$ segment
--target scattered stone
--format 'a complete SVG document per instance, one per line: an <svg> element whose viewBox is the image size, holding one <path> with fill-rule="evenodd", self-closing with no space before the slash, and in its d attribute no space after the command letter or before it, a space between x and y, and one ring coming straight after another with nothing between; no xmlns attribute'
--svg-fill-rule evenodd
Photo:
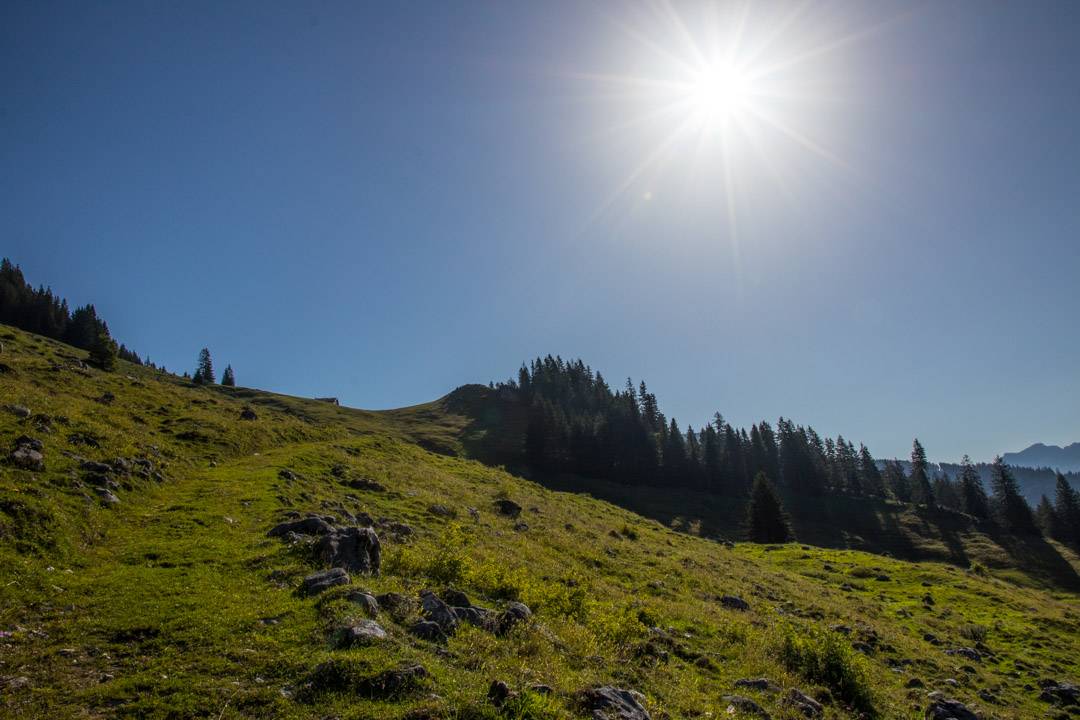
<svg viewBox="0 0 1080 720"><path fill-rule="evenodd" d="M30 408L20 405L10 405L6 407L12 414L21 419L29 418L32 414Z"/></svg>
<svg viewBox="0 0 1080 720"><path fill-rule="evenodd" d="M450 518L456 517L456 512L452 509L444 505L438 504L433 504L428 507L428 512L433 515Z"/></svg>
<svg viewBox="0 0 1080 720"><path fill-rule="evenodd" d="M102 404L109 405L113 403L116 399L114 394L107 391L95 400Z"/></svg>
<svg viewBox="0 0 1080 720"><path fill-rule="evenodd" d="M495 680L491 684L487 696L489 701L496 707L500 707L509 699L514 695L505 681Z"/></svg>
<svg viewBox="0 0 1080 720"><path fill-rule="evenodd" d="M302 535L327 535L334 532L334 528L327 522L323 519L318 517L308 517L292 521L285 522L278 525L273 528L267 533L268 537L276 537L283 536L289 533L296 533Z"/></svg>
<svg viewBox="0 0 1080 720"><path fill-rule="evenodd" d="M362 478L352 479L344 483L349 487L360 491L377 492L384 492L387 488L383 485L370 479Z"/></svg>
<svg viewBox="0 0 1080 720"><path fill-rule="evenodd" d="M351 581L348 574L343 568L330 568L330 569L317 572L305 577L300 588L301 593L307 595L316 595L334 586L347 584Z"/></svg>
<svg viewBox="0 0 1080 720"><path fill-rule="evenodd" d="M245 407L241 412L239 416L241 420L248 421L254 421L258 419L257 413L253 409L249 407Z"/></svg>
<svg viewBox="0 0 1080 720"><path fill-rule="evenodd" d="M501 498L493 502L498 513L513 518L519 517L522 511L522 507L517 503L511 500L505 498Z"/></svg>
<svg viewBox="0 0 1080 720"><path fill-rule="evenodd" d="M43 453L29 446L23 445L16 448L9 456L12 463L16 466L23 469L33 471L42 471L45 469Z"/></svg>
<svg viewBox="0 0 1080 720"><path fill-rule="evenodd" d="M1074 684L1068 683L1063 683L1050 679L1039 680L1039 685L1042 690L1039 697L1043 701L1060 706L1067 706L1080 704L1080 687Z"/></svg>
<svg viewBox="0 0 1080 720"><path fill-rule="evenodd" d="M113 467L106 463L88 460L82 462L80 466L82 470L93 473L107 474L113 472Z"/></svg>
<svg viewBox="0 0 1080 720"><path fill-rule="evenodd" d="M529 525L523 521L518 521L513 525L513 530L517 532L524 532L529 530Z"/></svg>
<svg viewBox="0 0 1080 720"><path fill-rule="evenodd" d="M962 703L958 701L942 697L933 698L931 703L927 708L924 716L925 720L980 720L979 716Z"/></svg>
<svg viewBox="0 0 1080 720"><path fill-rule="evenodd" d="M829 628L835 632L845 635L850 635L852 631L852 627L842 624L834 625Z"/></svg>
<svg viewBox="0 0 1080 720"><path fill-rule="evenodd" d="M891 581L891 577L886 574L882 573L875 576L874 580L881 582L887 582Z"/></svg>
<svg viewBox="0 0 1080 720"><path fill-rule="evenodd" d="M765 720L770 720L771 717L767 711L755 701L744 696L736 695L724 695L721 700L735 711L759 717ZM733 714L735 713L728 710Z"/></svg>
<svg viewBox="0 0 1080 720"><path fill-rule="evenodd" d="M528 690L534 693L542 695L553 695L555 692L551 686L544 684L533 684L528 687Z"/></svg>
<svg viewBox="0 0 1080 720"><path fill-rule="evenodd" d="M496 623L492 618L492 611L484 608L473 606L452 606L451 609L454 614L460 621L467 622L476 627L487 630L494 630Z"/></svg>
<svg viewBox="0 0 1080 720"><path fill-rule="evenodd" d="M581 694L581 698L587 709L591 712L593 720L651 720L650 716L641 703L643 696L636 691L617 688L609 686L604 686L585 690Z"/></svg>
<svg viewBox="0 0 1080 720"><path fill-rule="evenodd" d="M115 505L121 503L118 497L106 488L102 487L94 488L102 502L108 505Z"/></svg>
<svg viewBox="0 0 1080 720"><path fill-rule="evenodd" d="M807 718L818 718L823 716L824 710L822 704L813 698L796 688L791 688L785 697L785 702L799 711Z"/></svg>
<svg viewBox="0 0 1080 720"><path fill-rule="evenodd" d="M721 605L729 609L742 611L746 611L750 609L749 603L743 599L737 596L725 595L720 598Z"/></svg>
<svg viewBox="0 0 1080 720"><path fill-rule="evenodd" d="M515 626L528 620L532 615L531 611L525 604L518 602L511 602L504 611L498 615L495 622L495 626L497 634L504 635L511 631Z"/></svg>
<svg viewBox="0 0 1080 720"><path fill-rule="evenodd" d="M767 678L740 679L735 681L734 687L773 692L779 691L780 686Z"/></svg>
<svg viewBox="0 0 1080 720"><path fill-rule="evenodd" d="M378 614L380 608L377 598L369 593L363 592L352 592L347 597L348 600L360 606L368 616L374 616Z"/></svg>
<svg viewBox="0 0 1080 720"><path fill-rule="evenodd" d="M278 477L284 480L288 481L292 481L297 479L297 475L292 471L288 469L281 469L278 474Z"/></svg>
<svg viewBox="0 0 1080 720"><path fill-rule="evenodd" d="M380 608L386 607L391 613L407 613L412 609L413 602L409 597L399 593L393 592L388 592L375 596Z"/></svg>
<svg viewBox="0 0 1080 720"><path fill-rule="evenodd" d="M465 593L459 590L450 588L442 593L441 597L448 605L468 608L472 606L471 601Z"/></svg>
<svg viewBox="0 0 1080 720"><path fill-rule="evenodd" d="M921 688L925 687L925 683L920 679L915 677L911 677L905 684L905 688L912 689Z"/></svg>
<svg viewBox="0 0 1080 720"><path fill-rule="evenodd" d="M945 650L945 654L951 656L961 656L973 661L979 661L982 657L981 653L976 650L971 648L962 647L960 648L954 648Z"/></svg>
<svg viewBox="0 0 1080 720"><path fill-rule="evenodd" d="M446 639L446 635L438 623L427 620L422 620L417 622L410 627L410 632L414 635L423 639L436 642L441 642Z"/></svg>
<svg viewBox="0 0 1080 720"><path fill-rule="evenodd" d="M316 554L323 563L336 568L341 568L352 572L378 575L381 565L381 546L378 536L372 528L349 527L335 529L321 537L316 546Z"/></svg>
<svg viewBox="0 0 1080 720"><path fill-rule="evenodd" d="M480 513L478 509L473 507L468 507L467 510L471 518L476 522L480 522Z"/></svg>
<svg viewBox="0 0 1080 720"><path fill-rule="evenodd" d="M443 633L452 634L458 623L458 619L450 607L430 590L424 590L420 592L422 614L429 620L437 624Z"/></svg>
<svg viewBox="0 0 1080 720"><path fill-rule="evenodd" d="M338 629L334 634L331 640L332 646L336 648L346 648L363 646L375 644L387 638L387 633L379 624L372 620L362 619L354 623Z"/></svg>

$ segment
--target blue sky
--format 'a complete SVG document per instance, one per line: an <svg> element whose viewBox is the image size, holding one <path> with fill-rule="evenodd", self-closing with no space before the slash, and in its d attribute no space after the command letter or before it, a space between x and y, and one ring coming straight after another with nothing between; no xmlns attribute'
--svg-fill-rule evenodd
<svg viewBox="0 0 1080 720"><path fill-rule="evenodd" d="M668 414L697 427L718 409L737 425L782 415L867 444L878 456L906 455L916 435L934 459L985 458L1038 441L1061 444L1080 440L1080 290L1080 85L1076 3L817 3L784 26L791 6L756 4L745 19L746 37L772 37L764 63L796 59L774 79L785 98L772 102L773 126L750 117L724 151L682 138L653 163L647 162L683 120L649 114L664 102L609 78L670 78L670 55L686 54L680 35L642 3L4 3L0 9L0 252L77 304L93 301L119 339L172 370L190 369L204 344L247 385L300 395L335 395L351 406L382 408L425 402L463 383L508 378L525 359L549 353L582 358L614 383L645 378ZM700 47L710 47L705 26L728 31L730 12L676 4L676 13Z"/></svg>

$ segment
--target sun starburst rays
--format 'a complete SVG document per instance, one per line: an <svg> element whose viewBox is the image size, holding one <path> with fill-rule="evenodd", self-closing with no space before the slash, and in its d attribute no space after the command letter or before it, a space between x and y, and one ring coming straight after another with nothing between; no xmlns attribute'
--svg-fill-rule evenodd
<svg viewBox="0 0 1080 720"><path fill-rule="evenodd" d="M637 158L591 217L590 225L613 210L623 198L651 198L662 173L670 182L673 158L685 156L684 174L700 183L699 191L716 198L727 217L725 224L734 256L738 257L738 186L745 175L763 176L777 185L781 195L791 194L794 182L788 177L783 158L795 150L825 161L826 165L851 174L852 166L819 135L824 124L803 123L799 106L825 103L817 84L829 80L816 69L823 57L874 32L877 28L841 33L800 34L811 2L807 0L782 14L762 20L754 15L750 3L716 6L692 22L668 2L661 2L638 24L612 19L612 23L639 54L630 73L579 73L572 77L591 84L594 96L620 103L619 120L599 132L637 146Z"/></svg>

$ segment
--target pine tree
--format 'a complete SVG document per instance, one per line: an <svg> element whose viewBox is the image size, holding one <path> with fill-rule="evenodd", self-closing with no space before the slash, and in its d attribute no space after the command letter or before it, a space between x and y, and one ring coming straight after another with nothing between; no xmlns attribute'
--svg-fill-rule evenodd
<svg viewBox="0 0 1080 720"><path fill-rule="evenodd" d="M1053 506L1047 496L1043 494L1040 499L1035 511L1035 518L1037 524L1045 536L1050 537L1059 538L1061 530L1061 524Z"/></svg>
<svg viewBox="0 0 1080 720"><path fill-rule="evenodd" d="M1031 509L1025 499L1021 495L1018 484L1008 467L999 455L994 461L992 467L992 484L994 495L993 499L995 508L1002 523L1013 532L1024 534L1039 534L1033 517Z"/></svg>
<svg viewBox="0 0 1080 720"><path fill-rule="evenodd" d="M883 483L882 476L872 455L865 445L860 444L859 457L859 472L862 487L867 494L878 497L883 497L886 495Z"/></svg>
<svg viewBox="0 0 1080 720"><path fill-rule="evenodd" d="M934 494L930 482L928 474L928 464L925 451L918 439L914 439L911 457L911 467L910 482L913 502L933 506L935 502Z"/></svg>
<svg viewBox="0 0 1080 720"><path fill-rule="evenodd" d="M235 388L236 383L233 368L232 370L231 365L227 365L222 377L221 385Z"/></svg>
<svg viewBox="0 0 1080 720"><path fill-rule="evenodd" d="M764 472L759 472L754 479L747 511L747 526L749 539L754 542L765 543L783 543L794 539L790 524L777 493Z"/></svg>
<svg viewBox="0 0 1080 720"><path fill-rule="evenodd" d="M1056 486L1054 510L1058 525L1054 537L1063 542L1080 545L1080 493L1073 489L1063 474L1059 472L1056 475Z"/></svg>
<svg viewBox="0 0 1080 720"><path fill-rule="evenodd" d="M203 348L200 352L199 357L198 366L193 377L194 382L198 384L212 384L216 382L210 353L207 348Z"/></svg>
<svg viewBox="0 0 1080 720"><path fill-rule="evenodd" d="M989 518L989 502L978 471L973 464L969 456L965 454L961 462L961 470L959 478L961 499L964 511L977 518L984 519Z"/></svg>
<svg viewBox="0 0 1080 720"><path fill-rule="evenodd" d="M89 352L89 358L90 362L105 371L111 371L115 369L118 356L118 347L116 342L108 335L107 330L101 330L91 345Z"/></svg>

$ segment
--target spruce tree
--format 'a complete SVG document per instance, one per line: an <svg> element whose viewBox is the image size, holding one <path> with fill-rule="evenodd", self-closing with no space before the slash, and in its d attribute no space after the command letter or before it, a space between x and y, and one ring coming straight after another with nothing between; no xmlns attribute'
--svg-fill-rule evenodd
<svg viewBox="0 0 1080 720"><path fill-rule="evenodd" d="M1035 516L1037 524L1045 536L1060 539L1061 531L1061 525L1054 508L1047 496L1043 494L1040 499L1035 511Z"/></svg>
<svg viewBox="0 0 1080 720"><path fill-rule="evenodd" d="M999 456L994 459L992 470L992 484L994 495L993 499L995 508L1002 524L1011 531L1022 534L1039 534L1029 505L1020 493L1019 486L1009 468Z"/></svg>
<svg viewBox="0 0 1080 720"><path fill-rule="evenodd" d="M89 352L89 359L91 363L103 370L107 371L111 371L115 369L118 355L118 348L117 344L108 334L106 330L100 330L92 343Z"/></svg>
<svg viewBox="0 0 1080 720"><path fill-rule="evenodd" d="M928 474L928 464L925 451L918 439L914 439L911 456L911 468L910 481L913 502L933 506L935 502L934 494L930 482Z"/></svg>
<svg viewBox="0 0 1080 720"><path fill-rule="evenodd" d="M1057 471L1054 510L1058 524L1056 538L1063 542L1080 545L1080 493L1073 489L1063 474Z"/></svg>
<svg viewBox="0 0 1080 720"><path fill-rule="evenodd" d="M795 539L790 524L777 493L764 472L759 472L755 477L751 491L747 514L747 530L749 539L754 542L765 543L783 543Z"/></svg>
<svg viewBox="0 0 1080 720"><path fill-rule="evenodd" d="M989 515L989 502L978 471L968 455L964 455L961 462L961 470L959 478L961 499L964 511L973 516L980 519L987 519Z"/></svg>
<svg viewBox="0 0 1080 720"><path fill-rule="evenodd" d="M212 384L216 382L211 356L208 348L203 348L200 352L199 356L198 367L192 379L198 384Z"/></svg>
<svg viewBox="0 0 1080 720"><path fill-rule="evenodd" d="M235 388L236 383L233 368L232 370L231 365L227 365L222 377L221 385Z"/></svg>

